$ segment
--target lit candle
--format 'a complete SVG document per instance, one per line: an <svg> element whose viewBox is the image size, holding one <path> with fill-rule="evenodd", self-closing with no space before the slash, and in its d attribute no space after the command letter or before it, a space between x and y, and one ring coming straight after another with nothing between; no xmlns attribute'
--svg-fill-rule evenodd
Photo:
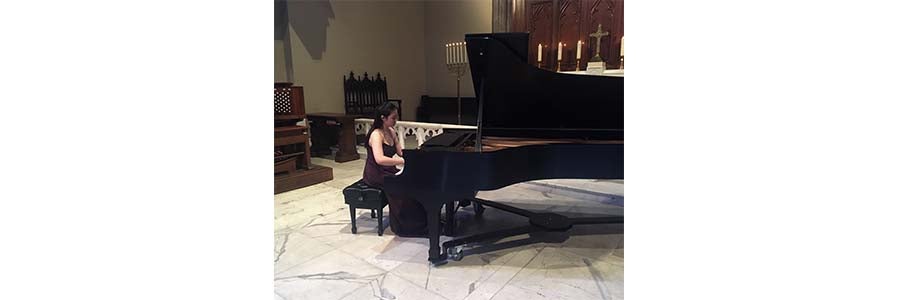
<svg viewBox="0 0 900 300"><path fill-rule="evenodd" d="M563 44L562 42L559 42L558 47L558 58L557 56L558 61L560 61L562 60Z"/></svg>
<svg viewBox="0 0 900 300"><path fill-rule="evenodd" d="M622 38L621 37L620 48L620 56L624 57L624 34Z"/></svg>
<svg viewBox="0 0 900 300"><path fill-rule="evenodd" d="M468 63L467 53L466 42L463 42L462 45L463 57L463 61L464 63Z"/></svg>
<svg viewBox="0 0 900 300"><path fill-rule="evenodd" d="M452 62L450 63L454 64L458 62L458 54L456 50L456 43L451 43Z"/></svg>
<svg viewBox="0 0 900 300"><path fill-rule="evenodd" d="M542 46L539 42L537 52L538 50L537 57L537 62L541 62L542 60Z"/></svg>
<svg viewBox="0 0 900 300"><path fill-rule="evenodd" d="M577 43L576 58L576 59L580 59L581 57L581 52L582 42L580 39Z"/></svg>
<svg viewBox="0 0 900 300"><path fill-rule="evenodd" d="M448 65L450 62L450 55L449 44L445 44L446 62Z"/></svg>
<svg viewBox="0 0 900 300"><path fill-rule="evenodd" d="M455 49L457 57L456 63L462 63L462 54L460 50L461 46L460 48L461 43L457 42L455 45Z"/></svg>
<svg viewBox="0 0 900 300"><path fill-rule="evenodd" d="M451 59L451 64L455 64L456 62L456 58L455 43L450 43Z"/></svg>

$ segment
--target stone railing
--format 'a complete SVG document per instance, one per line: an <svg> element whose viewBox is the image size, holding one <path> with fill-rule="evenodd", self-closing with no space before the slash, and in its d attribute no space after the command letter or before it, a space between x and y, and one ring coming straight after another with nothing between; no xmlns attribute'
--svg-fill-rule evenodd
<svg viewBox="0 0 900 300"><path fill-rule="evenodd" d="M400 144L403 149L406 149L405 138L407 136L415 136L417 144L415 148L417 148L430 138L443 133L443 129L476 129L476 126L448 124L415 122L407 121L398 121L395 127L398 133L404 137L400 139ZM373 119L365 118L355 119L356 134L366 134L370 129L373 123Z"/></svg>

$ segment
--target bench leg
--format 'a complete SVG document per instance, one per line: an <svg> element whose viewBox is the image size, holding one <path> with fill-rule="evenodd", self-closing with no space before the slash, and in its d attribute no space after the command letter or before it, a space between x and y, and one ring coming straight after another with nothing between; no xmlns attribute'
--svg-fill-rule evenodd
<svg viewBox="0 0 900 300"><path fill-rule="evenodd" d="M356 217L356 210L354 206L350 206L350 210L351 224L351 232L354 234L358 233L357 232L356 221L355 223Z"/></svg>
<svg viewBox="0 0 900 300"><path fill-rule="evenodd" d="M384 230L383 225L383 208L379 208L380 209L377 209L378 229L378 235L381 236L382 236Z"/></svg>
<svg viewBox="0 0 900 300"><path fill-rule="evenodd" d="M371 216L372 218L376 218L376 211L377 210L373 209L371 211Z"/></svg>

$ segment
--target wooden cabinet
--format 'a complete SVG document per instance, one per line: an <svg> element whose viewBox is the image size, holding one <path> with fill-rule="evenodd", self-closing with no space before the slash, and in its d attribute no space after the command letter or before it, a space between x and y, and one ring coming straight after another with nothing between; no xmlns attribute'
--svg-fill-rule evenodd
<svg viewBox="0 0 900 300"><path fill-rule="evenodd" d="M333 179L333 173L331 168L311 164L310 153L310 139L308 127L296 124L306 118L303 93L303 88L299 86L294 86L289 82L274 83L274 190L275 194L331 180Z"/></svg>

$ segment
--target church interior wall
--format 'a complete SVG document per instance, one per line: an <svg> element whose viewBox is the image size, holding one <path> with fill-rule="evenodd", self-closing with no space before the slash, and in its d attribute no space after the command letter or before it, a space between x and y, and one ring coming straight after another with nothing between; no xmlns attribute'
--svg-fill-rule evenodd
<svg viewBox="0 0 900 300"><path fill-rule="evenodd" d="M413 121L421 95L450 97L456 95L456 79L446 69L444 45L448 42L464 40L464 33L491 32L491 0L464 0L460 1L289 1L283 6L287 13L287 29L283 37L279 37L276 28L275 55L275 81L291 81L304 87L306 112L344 112L343 79L351 70L358 74L380 72L387 77L389 98L403 100L403 120ZM461 96L474 97L470 74L466 74L461 80Z"/></svg>
<svg viewBox="0 0 900 300"><path fill-rule="evenodd" d="M424 41L424 2L408 1L289 1L287 5L289 38L294 84L304 86L306 112L344 112L343 77L352 71L361 75L367 71L372 77L378 72L387 78L389 98L403 100L403 120L412 120L421 95L426 93L425 54L422 48Z"/></svg>
<svg viewBox="0 0 900 300"><path fill-rule="evenodd" d="M456 81L455 76L449 72L446 66L446 58L444 45L449 42L463 42L465 33L491 33L491 17L492 1L481 0L479 1L428 1L425 6L425 22L426 34L424 48L426 52L427 80L427 87L428 95L438 97L451 97L456 96ZM475 97L471 73L466 73L460 80L460 96L465 97Z"/></svg>
<svg viewBox="0 0 900 300"><path fill-rule="evenodd" d="M289 81L287 74L285 58L284 44L283 40L276 39L274 42L274 56L275 60L274 71L274 76L275 82L285 82Z"/></svg>

